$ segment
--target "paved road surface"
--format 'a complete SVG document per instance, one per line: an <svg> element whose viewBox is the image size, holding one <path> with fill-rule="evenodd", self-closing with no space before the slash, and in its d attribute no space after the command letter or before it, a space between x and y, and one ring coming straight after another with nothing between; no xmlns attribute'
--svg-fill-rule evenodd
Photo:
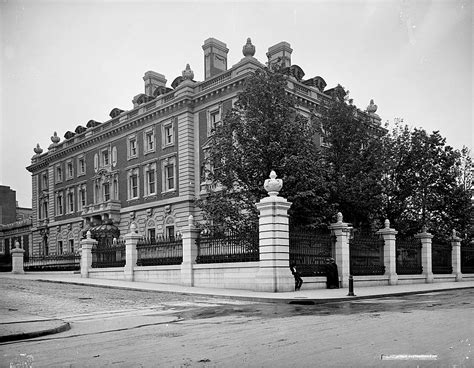
<svg viewBox="0 0 474 368"><path fill-rule="evenodd" d="M262 303L215 298L97 288L22 280L9 280L0 286L1 295L0 308L16 308L23 312L65 319L71 323L71 330L46 337L0 345L0 367L9 367L11 362L33 359L34 367L418 367L472 367L472 345L474 336L473 317L474 289L407 296L314 305L297 305ZM438 360L381 360L394 355L436 356Z"/></svg>

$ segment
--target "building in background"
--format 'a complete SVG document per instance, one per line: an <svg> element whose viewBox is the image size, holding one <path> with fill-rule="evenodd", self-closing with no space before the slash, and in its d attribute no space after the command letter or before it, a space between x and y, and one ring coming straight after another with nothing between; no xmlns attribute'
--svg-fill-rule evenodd
<svg viewBox="0 0 474 368"><path fill-rule="evenodd" d="M32 209L19 207L16 200L16 192L9 187L0 185L0 271L10 270L11 266L11 259L10 250L15 246L15 242L18 241L20 245L25 251L25 256L28 257L32 251L31 247Z"/></svg>
<svg viewBox="0 0 474 368"><path fill-rule="evenodd" d="M65 133L62 141L55 131L51 139L52 143L46 152L38 145L34 150L35 154L27 168L32 174L33 221L32 226L32 249L34 256L78 251L85 229L97 230L105 225L116 234L124 235L134 222L139 233L151 238L162 236L174 236L188 223L189 214L199 220L201 216L194 203L196 198L206 193L207 185L203 174L206 151L215 126L236 101L246 79L257 69L266 66L254 58L255 48L249 38L243 48L243 59L228 68L228 49L225 43L210 37L203 44L205 81L195 81L193 72L189 66L167 86L167 78L159 73L150 70L144 74L144 91L133 98L133 107L129 109L112 108L109 120L103 123L92 120ZM303 69L291 63L292 48L286 41L268 48L266 64L281 63L289 77L287 90L296 96L301 114L309 115L310 111L318 111L325 100L345 98L344 89L340 86L326 90L326 82L319 76L305 80ZM376 106L372 103L366 112L361 112L361 117L375 126L380 127L380 118L375 114Z"/></svg>

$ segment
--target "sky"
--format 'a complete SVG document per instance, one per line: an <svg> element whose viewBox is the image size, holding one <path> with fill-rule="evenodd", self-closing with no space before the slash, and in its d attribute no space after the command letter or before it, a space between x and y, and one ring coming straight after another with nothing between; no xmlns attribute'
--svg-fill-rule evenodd
<svg viewBox="0 0 474 368"><path fill-rule="evenodd" d="M292 61L303 69L306 78L322 76L330 88L340 84L349 90L355 105L364 110L373 98L383 122L393 123L398 117L411 127L421 127L429 132L439 131L453 148L473 147L473 86L472 5L469 0L421 1L394 0L362 1L227 1L42 1L0 1L0 185L6 185L15 190L20 207L31 207L31 175L25 168L30 164L37 142L46 151L55 130L62 139L65 132L85 124L90 120L107 121L112 108L131 109L133 96L144 92L143 74L150 69L166 76L168 86L190 64L198 82L204 79L204 60L202 46L207 38L212 37L226 43L229 49L228 66L236 64L242 57L242 47L249 36L256 47L255 57L262 62L267 62L266 53L269 47L285 40L293 48Z"/></svg>

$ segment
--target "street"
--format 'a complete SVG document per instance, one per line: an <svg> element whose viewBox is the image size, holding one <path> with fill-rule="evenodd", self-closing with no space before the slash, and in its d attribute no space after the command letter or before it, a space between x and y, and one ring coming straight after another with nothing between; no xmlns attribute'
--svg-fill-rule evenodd
<svg viewBox="0 0 474 368"><path fill-rule="evenodd" d="M223 298L113 289L4 278L0 288L1 295L0 310L13 309L26 313L63 319L72 325L69 331L33 339L0 344L0 367L7 367L22 354L31 358L35 367L469 367L473 366L472 344L474 336L473 317L474 289L469 289L405 296L305 305L248 302ZM424 356L432 360L419 360Z"/></svg>

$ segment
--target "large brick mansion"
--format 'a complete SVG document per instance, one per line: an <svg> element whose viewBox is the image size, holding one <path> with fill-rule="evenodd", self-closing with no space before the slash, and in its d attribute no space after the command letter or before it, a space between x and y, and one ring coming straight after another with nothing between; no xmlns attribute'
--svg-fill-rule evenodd
<svg viewBox="0 0 474 368"><path fill-rule="evenodd" d="M84 126L78 126L65 133L63 141L55 132L51 139L52 143L45 152L37 145L28 170L32 173L32 241L29 251L31 255L39 255L71 252L79 249L83 231L89 227L111 225L116 226L121 234L125 234L134 222L140 234L152 237L179 233L181 228L186 225L190 214L199 219L199 210L195 208L195 199L206 192L203 171L205 153L213 128L233 105L247 78L257 69L266 66L254 57L255 48L249 39L243 48L243 58L232 67L228 67L228 49L225 43L210 37L203 44L205 81L195 81L190 65L168 86L165 76L152 70L144 74L144 92L134 97L132 109L112 108L109 121L101 122L91 120ZM288 42L281 42L267 49L268 65L278 61L284 65L289 76L287 89L296 96L301 114L308 114L311 110L318 111L324 100L344 97L344 90L339 86L327 90L325 80L318 76L305 80L302 68L291 63L292 50ZM380 119L375 113L376 107L372 103L366 112L361 112L361 117L375 126L380 126Z"/></svg>

